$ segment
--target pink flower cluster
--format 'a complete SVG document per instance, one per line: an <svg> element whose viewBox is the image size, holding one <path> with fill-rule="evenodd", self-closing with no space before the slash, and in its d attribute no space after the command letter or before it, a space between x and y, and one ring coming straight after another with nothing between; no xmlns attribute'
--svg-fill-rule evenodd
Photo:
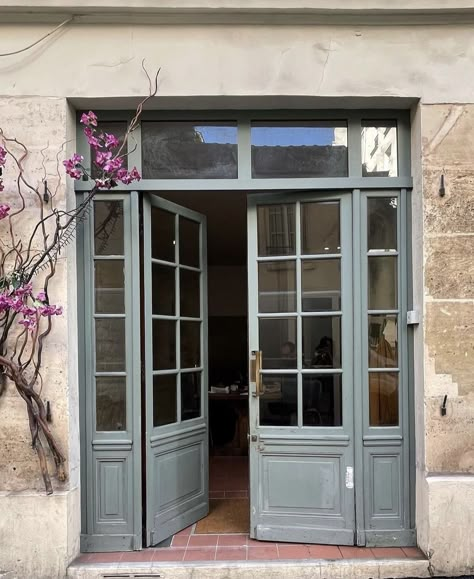
<svg viewBox="0 0 474 579"><path fill-rule="evenodd" d="M7 153L5 149L1 146L0 147L0 192L4 190L4 186L2 176L2 169L5 165L6 161L6 157Z"/></svg>
<svg viewBox="0 0 474 579"><path fill-rule="evenodd" d="M46 294L43 292L38 293L36 297L33 296L31 283L29 283L18 287L18 288L0 293L0 312L10 311L24 315L23 318L17 323L32 331L37 327L39 320L41 316L46 317L56 315L62 315L63 312L62 307L48 304Z"/></svg>
<svg viewBox="0 0 474 579"><path fill-rule="evenodd" d="M123 167L125 156L113 152L120 144L119 140L115 135L107 133L97 133L98 120L96 115L91 111L82 114L80 121L85 126L84 133L89 144L95 152L95 164L102 172L101 177L94 180L96 187L100 189L110 189L116 186L118 181L124 184L128 184L141 179L140 175L135 166L130 172ZM84 174L84 170L81 164L83 160L82 156L75 154L72 158L63 162L66 169L66 173L74 179L81 179Z"/></svg>

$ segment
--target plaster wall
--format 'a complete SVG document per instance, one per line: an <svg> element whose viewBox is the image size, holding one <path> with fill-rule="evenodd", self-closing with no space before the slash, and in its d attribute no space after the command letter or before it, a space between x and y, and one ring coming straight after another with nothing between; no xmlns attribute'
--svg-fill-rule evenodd
<svg viewBox="0 0 474 579"><path fill-rule="evenodd" d="M418 541L438 572L465 572L473 569L473 534L461 532L472 525L472 499L474 476L474 386L472 376L474 329L473 265L474 179L474 94L472 26L468 25L387 27L349 26L201 26L93 25L80 23L68 26L35 48L20 55L0 59L0 125L27 141L39 160L39 149L49 142L46 166L50 181L57 179L55 155L59 146L73 135L73 116L66 99L84 106L100 103L103 108L122 106L148 91L140 63L144 57L150 72L161 66L159 95L151 105L157 107L209 106L210 102L242 107L251 99L264 109L298 105L317 106L324 97L334 108L348 103L361 107L365 97L381 106L420 99L421 104L412 108L414 306L423 310L424 323L414 331L414 355ZM76 496L78 480L78 425L74 250L69 251L55 283L54 300L67 306L67 315L56 322L45 362L45 397L54 399L55 428L69 459L70 482L58 491ZM42 483L37 474L36 458L29 448L24 409L10 388L0 399L1 425L0 488L9 494L0 496L0 505L6 518L18 516L21 492L27 490L35 510L49 501L42 494ZM48 559L48 549L61 549L62 556L51 560L64 562L77 552L79 513L73 498L62 503L61 511L45 507L41 514L55 526L69 520L68 530L59 546L44 542L43 558ZM50 25L13 25L0 25L0 53L22 48L51 29ZM14 544L25 544L21 525L3 536L11 547L0 551L0 567L18 568ZM448 394L448 415L441 418L439 408L444 394ZM446 176L446 196L439 197L440 173ZM62 181L58 198L64 204L68 196ZM31 162L31 169L39 181L41 164ZM439 507L447 500L452 509Z"/></svg>

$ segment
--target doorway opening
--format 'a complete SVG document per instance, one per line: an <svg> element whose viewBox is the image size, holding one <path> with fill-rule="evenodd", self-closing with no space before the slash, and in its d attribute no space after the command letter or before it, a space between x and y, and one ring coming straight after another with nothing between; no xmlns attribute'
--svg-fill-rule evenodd
<svg viewBox="0 0 474 579"><path fill-rule="evenodd" d="M248 399L249 387L248 364L248 323L247 236L247 196L245 192L234 192L230 194L217 191L203 192L173 191L159 194L163 198L204 215L207 220L207 291L208 315L208 350L207 354L208 376L209 462L209 514L198 522L194 529L194 534L205 534L248 533L250 525L248 444Z"/></svg>

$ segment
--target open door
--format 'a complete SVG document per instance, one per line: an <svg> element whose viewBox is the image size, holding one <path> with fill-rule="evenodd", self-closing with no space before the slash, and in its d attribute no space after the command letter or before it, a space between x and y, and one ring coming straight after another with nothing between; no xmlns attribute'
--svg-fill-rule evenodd
<svg viewBox="0 0 474 579"><path fill-rule="evenodd" d="M355 524L353 461L352 280L351 195L296 194L287 195L279 194L250 195L248 202L249 331L250 365L250 443L251 537L262 540L289 541L307 543L354 544Z"/></svg>
<svg viewBox="0 0 474 579"><path fill-rule="evenodd" d="M207 350L206 225L204 216L150 194L144 196L143 223L145 362L146 478L146 541L148 546L157 544L208 514L208 495Z"/></svg>

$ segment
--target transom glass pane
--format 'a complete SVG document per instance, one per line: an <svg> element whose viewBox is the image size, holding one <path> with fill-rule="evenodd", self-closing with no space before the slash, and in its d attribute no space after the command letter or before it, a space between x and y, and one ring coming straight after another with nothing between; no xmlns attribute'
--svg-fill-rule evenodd
<svg viewBox="0 0 474 579"><path fill-rule="evenodd" d="M292 312L296 310L296 261L259 262L258 269L259 307L259 312Z"/></svg>
<svg viewBox="0 0 474 579"><path fill-rule="evenodd" d="M110 377L102 376L96 378L96 431L120 431L126 429L126 378L121 376L116 376Z"/></svg>
<svg viewBox="0 0 474 579"><path fill-rule="evenodd" d="M396 121L362 121L361 136L362 158L362 173L363 177L394 177L398 175L397 132L397 126Z"/></svg>
<svg viewBox="0 0 474 579"><path fill-rule="evenodd" d="M397 211L398 199L395 197L378 197L367 199L368 225L368 237L367 241L369 250L397 251Z"/></svg>
<svg viewBox="0 0 474 579"><path fill-rule="evenodd" d="M95 255L124 255L124 234L123 205L123 201L94 201L94 249Z"/></svg>
<svg viewBox="0 0 474 579"><path fill-rule="evenodd" d="M306 312L313 311L323 311L340 310L341 306L341 282L340 259L319 259L317 260L303 260L302 265L302 310Z"/></svg>
<svg viewBox="0 0 474 579"><path fill-rule="evenodd" d="M344 177L348 175L347 132L346 122L324 121L284 121L280 122L252 122L251 129L252 178L331 177Z"/></svg>
<svg viewBox="0 0 474 579"><path fill-rule="evenodd" d="M284 369L297 367L297 329L296 318L259 319L259 339L260 349L263 354L263 367L267 369Z"/></svg>
<svg viewBox="0 0 474 579"><path fill-rule="evenodd" d="M334 375L325 374L317 375L303 376L303 426L342 426L342 376L339 374Z"/></svg>
<svg viewBox="0 0 474 579"><path fill-rule="evenodd" d="M259 256L270 256L293 255L296 253L295 237L295 204L287 204L285 205L262 205L257 208L258 230L258 244Z"/></svg>
<svg viewBox="0 0 474 579"><path fill-rule="evenodd" d="M265 426L293 426L297 424L297 375L266 375L261 375L263 393L259 398L260 425Z"/></svg>
<svg viewBox="0 0 474 579"><path fill-rule="evenodd" d="M337 254L341 252L340 231L340 206L338 201L332 202L314 202L301 204L301 238L302 254Z"/></svg>
<svg viewBox="0 0 474 579"><path fill-rule="evenodd" d="M143 121L141 125L142 147L142 169L144 179L213 179L217 178L230 179L237 179L237 127L235 122L196 122L180 121L172 122L150 121Z"/></svg>

